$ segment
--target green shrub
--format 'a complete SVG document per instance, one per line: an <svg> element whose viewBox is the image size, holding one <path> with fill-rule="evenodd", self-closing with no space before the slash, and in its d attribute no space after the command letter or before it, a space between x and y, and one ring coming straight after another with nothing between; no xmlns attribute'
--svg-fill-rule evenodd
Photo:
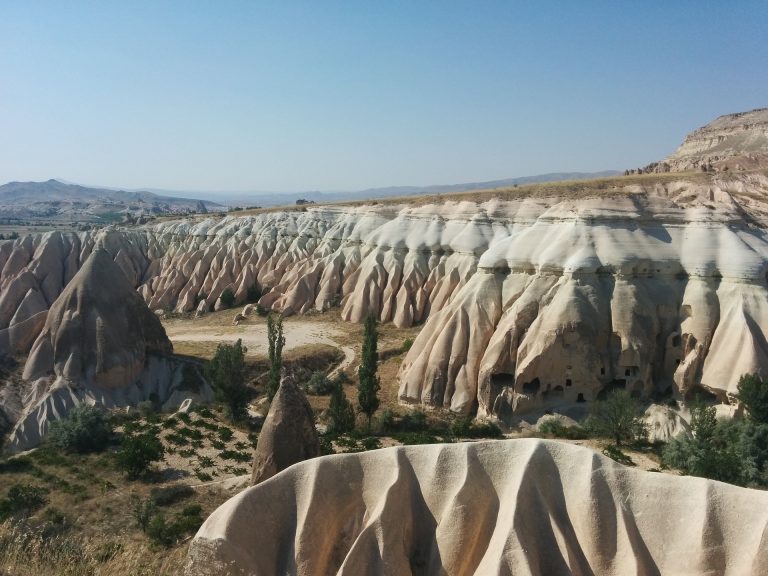
<svg viewBox="0 0 768 576"><path fill-rule="evenodd" d="M240 452L232 450L222 450L219 455L221 459L226 460L233 460L239 462L247 462L251 461L252 457L250 454L244 452Z"/></svg>
<svg viewBox="0 0 768 576"><path fill-rule="evenodd" d="M310 378L309 381L302 385L302 389L309 395L326 395L332 393L336 384L328 378L324 372L320 371L315 371Z"/></svg>
<svg viewBox="0 0 768 576"><path fill-rule="evenodd" d="M225 442L231 440L234 434L233 430L227 427L221 427L218 428L217 432L221 440Z"/></svg>
<svg viewBox="0 0 768 576"><path fill-rule="evenodd" d="M361 442L362 445L365 450L373 450L381 448L381 443L379 439L370 435L369 437L363 438Z"/></svg>
<svg viewBox="0 0 768 576"><path fill-rule="evenodd" d="M208 408L204 406L195 406L191 411L197 413L200 418L206 419L210 419L215 417L212 411Z"/></svg>
<svg viewBox="0 0 768 576"><path fill-rule="evenodd" d="M319 436L320 449L321 455L331 455L336 453L333 447L331 437L325 434Z"/></svg>
<svg viewBox="0 0 768 576"><path fill-rule="evenodd" d="M150 498L155 505L160 507L169 506L193 496L195 492L189 485L183 484L175 485L153 488L150 493Z"/></svg>
<svg viewBox="0 0 768 576"><path fill-rule="evenodd" d="M52 506L50 506L45 509L41 515L43 521L55 526L63 526L67 524L67 519L65 514L60 510Z"/></svg>
<svg viewBox="0 0 768 576"><path fill-rule="evenodd" d="M129 478L134 479L139 477L147 471L152 463L161 460L164 454L164 448L161 441L155 436L147 434L142 434L134 436L124 436L121 449L117 454L117 464L119 468L125 472Z"/></svg>
<svg viewBox="0 0 768 576"><path fill-rule="evenodd" d="M677 468L688 474L746 486L753 485L757 486L768 485L768 425L749 420L735 420L717 421L715 408L698 405L692 408L691 428L692 437L682 436L671 440L663 450L662 461L664 465Z"/></svg>
<svg viewBox="0 0 768 576"><path fill-rule="evenodd" d="M198 419L193 421L189 424L198 428L202 428L209 431L214 431L218 430L218 425L212 422L207 421L202 419Z"/></svg>
<svg viewBox="0 0 768 576"><path fill-rule="evenodd" d="M451 432L454 437L467 438L498 438L503 436L501 429L494 422L474 422L470 417L459 417L451 425Z"/></svg>
<svg viewBox="0 0 768 576"><path fill-rule="evenodd" d="M604 448L602 452L604 455L622 464L629 466L636 466L633 460L627 455L617 446L612 444Z"/></svg>
<svg viewBox="0 0 768 576"><path fill-rule="evenodd" d="M393 438L404 445L436 444L441 442L441 440L434 436L421 430L420 432L402 432L394 434Z"/></svg>
<svg viewBox="0 0 768 576"><path fill-rule="evenodd" d="M405 338L401 346L401 352L403 353L407 353L411 348L414 342L412 338Z"/></svg>
<svg viewBox="0 0 768 576"><path fill-rule="evenodd" d="M46 504L47 500L46 496L47 490L41 487L32 485L13 484L9 489L6 496L0 500L0 521L3 521L13 516L28 516Z"/></svg>
<svg viewBox="0 0 768 576"><path fill-rule="evenodd" d="M620 389L615 389L603 400L599 400L592 404L590 415L585 423L586 430L592 435L611 438L617 446L621 446L625 442L631 443L647 437L647 427L644 420L644 410L638 401L630 396L627 391Z"/></svg>
<svg viewBox="0 0 768 576"><path fill-rule="evenodd" d="M139 511L138 515L134 514L137 519L137 524L149 537L153 544L165 547L171 547L187 535L195 532L203 522L202 509L199 505L188 505L170 521L166 519L165 514L156 514L153 505L148 501L140 501L134 509Z"/></svg>
<svg viewBox="0 0 768 576"><path fill-rule="evenodd" d="M213 459L207 456L201 456L199 457L198 458L198 463L201 468L209 468L214 466L214 462Z"/></svg>
<svg viewBox="0 0 768 576"><path fill-rule="evenodd" d="M416 432L428 430L428 421L426 413L422 410L418 409L414 409L404 416L402 418L399 427L408 432Z"/></svg>
<svg viewBox="0 0 768 576"><path fill-rule="evenodd" d="M544 436L549 436L557 438L562 438L576 440L585 439L589 437L589 432L582 427L577 425L571 426L566 426L556 419L550 419L541 424L538 429L539 433Z"/></svg>
<svg viewBox="0 0 768 576"><path fill-rule="evenodd" d="M165 429L172 429L178 426L179 425L179 421L174 417L169 417L160 425Z"/></svg>
<svg viewBox="0 0 768 576"><path fill-rule="evenodd" d="M33 461L27 456L16 456L0 462L0 474L5 473L18 473L31 472L35 467Z"/></svg>
<svg viewBox="0 0 768 576"><path fill-rule="evenodd" d="M227 288L221 294L219 298L224 308L231 308L235 303L235 296L231 289Z"/></svg>
<svg viewBox="0 0 768 576"><path fill-rule="evenodd" d="M261 291L256 284L252 284L247 290L247 294L246 298L249 303L255 303L260 299L262 295Z"/></svg>
<svg viewBox="0 0 768 576"><path fill-rule="evenodd" d="M195 474L198 479L202 482L208 482L213 480L213 476L210 474L199 469L195 469Z"/></svg>
<svg viewBox="0 0 768 576"><path fill-rule="evenodd" d="M394 429L396 424L395 417L395 413L389 408L385 408L378 417L379 421L379 425L382 432L388 432Z"/></svg>
<svg viewBox="0 0 768 576"><path fill-rule="evenodd" d="M136 406L136 408L142 417L146 418L150 416L155 414L155 403L150 400L140 401Z"/></svg>
<svg viewBox="0 0 768 576"><path fill-rule="evenodd" d="M49 444L59 450L80 453L97 452L106 448L112 440L113 431L111 422L106 413L96 407L80 404L72 409L66 418L52 423L46 439Z"/></svg>
<svg viewBox="0 0 768 576"><path fill-rule="evenodd" d="M197 440L201 440L203 437L202 431L184 426L179 428L176 433L181 436L188 437L186 438Z"/></svg>
<svg viewBox="0 0 768 576"><path fill-rule="evenodd" d="M188 438L176 433L173 433L166 436L167 441L178 446L188 445L190 441Z"/></svg>
<svg viewBox="0 0 768 576"><path fill-rule="evenodd" d="M768 424L768 380L764 381L756 374L746 374L741 376L737 385L738 389L737 398L744 404L751 419L757 423Z"/></svg>
<svg viewBox="0 0 768 576"><path fill-rule="evenodd" d="M131 501L132 505L132 514L138 528L144 532L146 532L150 523L156 512L156 505L152 498L142 500L134 496Z"/></svg>

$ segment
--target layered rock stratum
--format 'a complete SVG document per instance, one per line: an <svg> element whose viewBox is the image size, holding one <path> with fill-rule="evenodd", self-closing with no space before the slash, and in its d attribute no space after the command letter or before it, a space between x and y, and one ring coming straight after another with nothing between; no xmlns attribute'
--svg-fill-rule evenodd
<svg viewBox="0 0 768 576"><path fill-rule="evenodd" d="M207 519L190 545L186 576L217 576L291 574L306 576L381 574L456 575L517 574L548 575L593 574L622 576L628 574L694 574L759 575L768 572L768 493L697 478L631 470L586 448L558 442L529 439L475 443L392 448L359 454L339 455L305 461L230 499Z"/></svg>
<svg viewBox="0 0 768 576"><path fill-rule="evenodd" d="M705 169L710 170L741 170L758 168L768 166L768 107L750 111L724 115L688 135L681 146L667 158L648 167L648 171L684 171Z"/></svg>
<svg viewBox="0 0 768 576"><path fill-rule="evenodd" d="M400 400L511 420L517 415L595 400L604 389L622 386L641 398L669 391L681 400L695 393L711 394L720 403L731 403L741 373L768 373L768 240L768 177L762 172L655 175L522 187L505 191L354 206L318 206L295 211L265 211L248 215L167 221L144 227L75 234L52 233L0 243L0 352L26 352L42 328L47 309L97 244L106 250L152 310L204 311L221 306L220 295L229 288L242 303L255 288L263 294L259 304L291 314L340 307L342 320L361 322L369 313L400 327L425 324L404 360L399 373Z"/></svg>
<svg viewBox="0 0 768 576"><path fill-rule="evenodd" d="M172 346L158 318L153 314L106 250L96 247L53 303L47 314L42 330L34 343L24 368L23 378L29 385L23 392L21 412L8 420L17 421L8 438L7 447L15 451L35 446L45 434L51 421L65 416L71 408L81 403L96 404L107 408L128 407L150 398L166 407L174 406L190 395L200 398L210 398L210 390L193 365L171 358Z"/></svg>

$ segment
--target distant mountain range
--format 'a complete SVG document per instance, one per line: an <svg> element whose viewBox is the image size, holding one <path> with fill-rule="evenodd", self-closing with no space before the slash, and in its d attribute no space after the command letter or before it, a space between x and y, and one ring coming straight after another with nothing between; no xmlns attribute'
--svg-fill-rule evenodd
<svg viewBox="0 0 768 576"><path fill-rule="evenodd" d="M144 191L126 191L103 188L95 188L66 183L54 179L43 182L13 182L0 186L0 222L7 223L26 221L33 223L44 222L57 222L108 223L121 221L129 216L134 218L151 215L215 211L227 209L223 205L211 201L160 195Z"/></svg>
<svg viewBox="0 0 768 576"><path fill-rule="evenodd" d="M609 170L600 172L561 172L480 182L420 186L399 186L372 188L358 191L310 191L286 193L282 192L233 192L219 191L195 192L187 191L183 192L149 188L148 190L159 194L172 195L184 194L186 196L196 198L208 198L215 197L218 201L231 206L251 206L256 205L264 207L294 204L297 200L302 199L319 203L353 201L401 196L443 193L455 193L476 190L508 187L530 183L570 180L579 180L613 176L618 175L618 171Z"/></svg>
<svg viewBox="0 0 768 576"><path fill-rule="evenodd" d="M186 192L155 189L133 190L86 186L55 179L42 182L12 182L0 186L0 223L28 222L33 223L49 222L68 223L110 223L143 216L196 212L223 211L229 206L274 206L295 204L298 199L319 203L353 201L400 196L458 192L507 187L530 183L576 179L587 179L617 175L618 171L604 171L594 173L562 172L481 182L424 186L398 186L373 188L357 191L311 191L288 193L264 192ZM213 196L218 202L210 201Z"/></svg>

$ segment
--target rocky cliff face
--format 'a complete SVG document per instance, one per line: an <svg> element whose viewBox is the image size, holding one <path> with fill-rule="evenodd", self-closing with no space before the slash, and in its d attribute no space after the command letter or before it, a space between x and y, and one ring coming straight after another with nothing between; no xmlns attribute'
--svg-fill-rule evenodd
<svg viewBox="0 0 768 576"><path fill-rule="evenodd" d="M724 115L688 135L681 146L671 155L661 162L651 166L649 171L681 171L698 170L705 168L712 170L744 170L768 166L768 107L747 112Z"/></svg>
<svg viewBox="0 0 768 576"><path fill-rule="evenodd" d="M187 396L210 397L210 390L193 367L168 357L173 349L158 318L150 311L106 250L97 247L50 307L41 333L34 342L22 375L29 388L23 393L21 413L7 419L16 423L9 436L7 446L12 450L20 450L37 444L44 435L51 420L64 417L73 406L82 403L97 404L109 408L130 406L152 397L167 407L178 403Z"/></svg>
<svg viewBox="0 0 768 576"><path fill-rule="evenodd" d="M51 234L0 244L0 346L21 351L37 336L47 307L97 244L109 253L150 307L187 311L218 306L221 293L228 288L243 302L252 286L264 293L259 303L291 314L340 306L343 319L359 323L370 313L399 326L426 324L400 368L401 400L502 417L595 399L600 391L616 385L641 396L671 388L679 397L703 389L727 403L742 372L768 372L768 302L765 282L768 263L768 178L758 173L746 173L597 181L590 185L565 185L515 190L498 195L422 204L385 204L350 207L317 207L299 211L166 222L146 228L75 235Z"/></svg>
<svg viewBox="0 0 768 576"><path fill-rule="evenodd" d="M559 442L532 439L391 448L364 453L330 456L300 463L272 478L233 497L207 519L190 545L186 576L228 576L258 574L344 575L375 574L463 575L512 574L562 575L573 574L623 575L630 574L765 574L768 569L768 493L698 478L673 476L629 469L585 448Z"/></svg>

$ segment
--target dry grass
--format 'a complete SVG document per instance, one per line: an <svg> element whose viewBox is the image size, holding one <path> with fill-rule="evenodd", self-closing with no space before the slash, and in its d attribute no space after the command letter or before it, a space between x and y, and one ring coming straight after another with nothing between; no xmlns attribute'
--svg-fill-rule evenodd
<svg viewBox="0 0 768 576"><path fill-rule="evenodd" d="M134 501L148 499L152 490L178 484L193 486L193 494L186 499L158 509L168 517L176 516L186 505L199 504L204 518L233 494L221 481L250 474L252 446L248 438L249 430L224 422L220 412L211 410L209 415L191 414L189 423L178 422L173 428L161 425L169 416L153 417L161 429L157 434L167 448L173 449L146 479L131 482L116 466L113 456L116 446L100 454L69 455L42 448L22 457L22 465L0 467L0 498L4 497L12 485L35 486L45 490L45 504L34 512L0 524L0 567L8 571L0 574L45 576L54 574L89 575L168 575L181 573L191 535L170 548L154 545L137 527L133 512ZM201 431L206 435L197 447L190 442L181 447L169 441L168 436L184 427ZM222 448L214 448L212 440L222 441L218 432L203 428L199 421L232 430L232 437L222 442ZM234 461L223 450L248 456L246 462ZM151 421L140 419L130 423L147 431ZM198 471L208 474L210 478L197 478ZM181 455L181 450L189 450L191 454Z"/></svg>

